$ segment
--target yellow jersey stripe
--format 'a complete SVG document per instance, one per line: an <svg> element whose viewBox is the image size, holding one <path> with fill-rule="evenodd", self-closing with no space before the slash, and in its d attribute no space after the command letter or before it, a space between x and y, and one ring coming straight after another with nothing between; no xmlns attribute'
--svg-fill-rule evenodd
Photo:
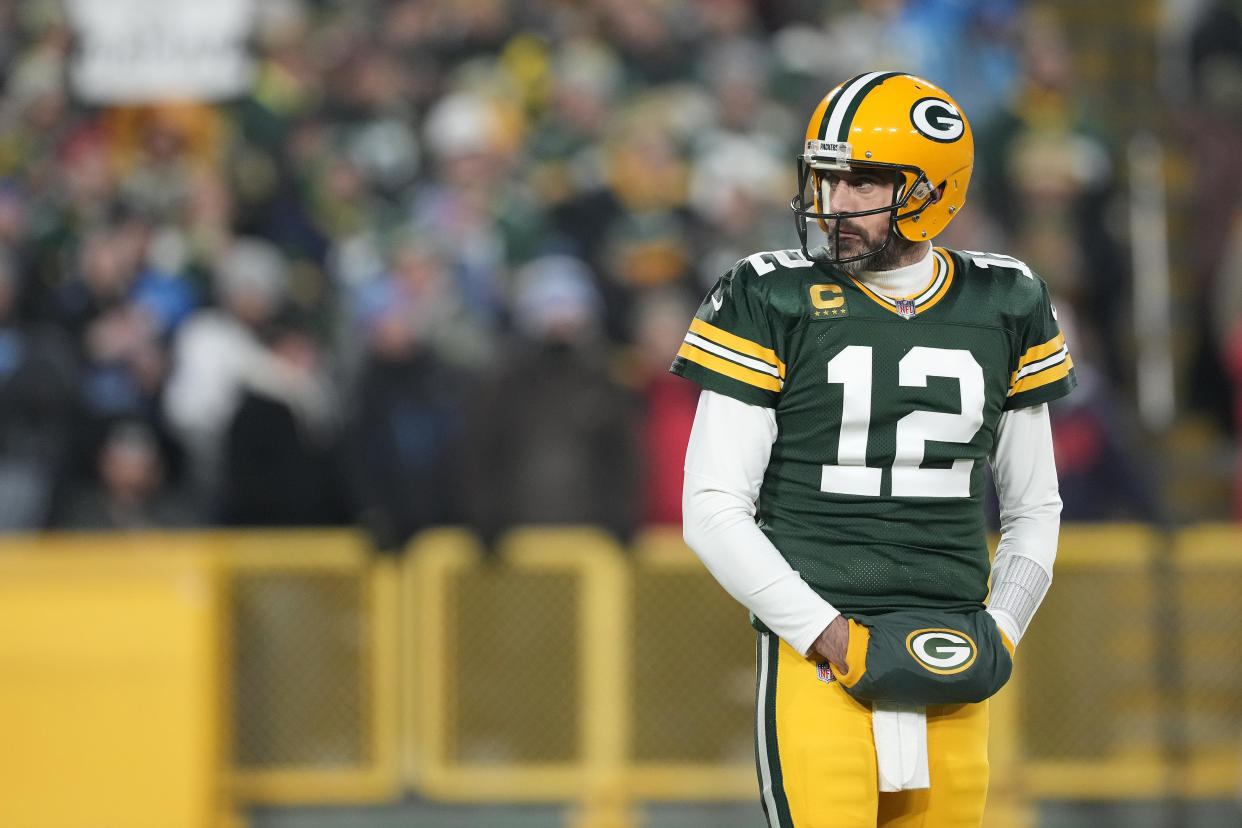
<svg viewBox="0 0 1242 828"><path fill-rule="evenodd" d="M902 299L914 301L917 312L923 312L939 302L947 293L951 285L955 271L951 258L947 256L941 248L933 248L933 276L928 285L916 293ZM877 293L851 275L851 281L866 295L875 302L897 314L897 300ZM925 296L931 289L936 292L928 298L920 300L919 296Z"/></svg>
<svg viewBox="0 0 1242 828"><path fill-rule="evenodd" d="M1031 363L1011 373L1010 386L1014 385L1027 376L1040 373L1060 363L1069 358L1068 349L1064 346L1055 353L1041 360Z"/></svg>
<svg viewBox="0 0 1242 828"><path fill-rule="evenodd" d="M1011 387L1008 396L1027 391L1046 385L1066 377L1073 366L1072 358L1067 354L1064 360L1044 370L1025 377Z"/></svg>
<svg viewBox="0 0 1242 828"><path fill-rule="evenodd" d="M779 378L762 373L711 354L687 343L683 343L678 352L678 356L715 372L756 387L771 391L780 391L783 383Z"/></svg>
<svg viewBox="0 0 1242 828"><path fill-rule="evenodd" d="M786 366L777 356L774 350L767 348L717 327L697 317L691 321L690 331L697 334L710 341L746 356L752 357L766 362L775 367L782 380L786 374Z"/></svg>
<svg viewBox="0 0 1242 828"><path fill-rule="evenodd" d="M764 361L746 356L717 344L689 331L684 338L685 343L756 371L778 377L779 375L777 368Z"/></svg>
<svg viewBox="0 0 1242 828"><path fill-rule="evenodd" d="M933 278L923 291L911 297L905 297L919 304L928 300L944 286L942 279L946 278L947 270L945 262L939 251L933 248Z"/></svg>
<svg viewBox="0 0 1242 828"><path fill-rule="evenodd" d="M945 277L944 283L936 294L918 305L919 312L929 309L941 300L947 293L953 281L955 270L951 257L945 254L942 248L934 248L933 252L938 266L943 263Z"/></svg>
<svg viewBox="0 0 1242 828"><path fill-rule="evenodd" d="M1045 343L1030 348L1019 358L1018 365L1019 370L1026 365L1053 354L1060 350L1064 343L1064 335L1059 332L1057 336Z"/></svg>
<svg viewBox="0 0 1242 828"><path fill-rule="evenodd" d="M873 301L891 311L895 312L895 301L874 292L860 281L851 276L850 278L859 289L869 298Z"/></svg>

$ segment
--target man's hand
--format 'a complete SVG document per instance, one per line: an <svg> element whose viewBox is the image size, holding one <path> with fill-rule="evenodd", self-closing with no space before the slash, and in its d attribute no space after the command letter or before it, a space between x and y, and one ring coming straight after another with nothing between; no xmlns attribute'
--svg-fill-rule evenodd
<svg viewBox="0 0 1242 828"><path fill-rule="evenodd" d="M843 616L838 616L822 631L813 644L811 650L823 658L827 659L839 675L847 674L849 670L848 664L846 659L849 639L849 628L847 619Z"/></svg>

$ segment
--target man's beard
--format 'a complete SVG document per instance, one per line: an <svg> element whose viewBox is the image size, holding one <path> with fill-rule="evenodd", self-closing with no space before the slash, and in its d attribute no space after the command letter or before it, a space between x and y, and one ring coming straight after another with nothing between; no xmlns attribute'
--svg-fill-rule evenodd
<svg viewBox="0 0 1242 828"><path fill-rule="evenodd" d="M858 242L862 249L874 251L852 261L841 263L836 265L850 275L855 275L864 271L878 272L894 269L903 265L910 252L918 243L909 241L897 235L890 226L885 240L878 241L865 235L860 228L846 227L850 232L858 234ZM853 249L849 251L841 250L836 251L838 256L846 257L859 255L859 250Z"/></svg>

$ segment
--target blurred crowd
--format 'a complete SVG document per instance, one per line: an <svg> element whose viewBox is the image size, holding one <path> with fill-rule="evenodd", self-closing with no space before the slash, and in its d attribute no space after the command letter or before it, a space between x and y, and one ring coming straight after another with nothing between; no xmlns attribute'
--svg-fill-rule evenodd
<svg viewBox="0 0 1242 828"><path fill-rule="evenodd" d="M91 107L76 99L66 77L75 42L57 3L2 0L0 21L0 529L361 524L381 549L395 549L425 526L467 523L489 539L515 523L594 523L625 537L642 525L679 522L682 457L698 391L666 370L700 297L740 256L797 244L788 207L806 116L829 88L857 72L890 65L930 77L958 97L975 127L979 152L969 208L941 241L948 246L997 250L1023 258L1052 284L1084 387L1055 413L1067 519L1155 518L1160 510L1127 435L1124 311L1130 270L1115 218L1119 174L1113 146L1079 95L1063 27L1048 11L1013 0L770 0L263 0L251 44L258 66L248 95L229 101Z"/></svg>

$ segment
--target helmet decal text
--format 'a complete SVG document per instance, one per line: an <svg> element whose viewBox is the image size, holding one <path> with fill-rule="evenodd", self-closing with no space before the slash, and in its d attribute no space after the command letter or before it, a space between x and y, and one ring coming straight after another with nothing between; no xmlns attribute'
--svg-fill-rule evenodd
<svg viewBox="0 0 1242 828"><path fill-rule="evenodd" d="M942 143L951 143L961 138L965 131L964 119L954 105L940 98L926 97L915 102L910 112L910 120L917 131L931 140Z"/></svg>

